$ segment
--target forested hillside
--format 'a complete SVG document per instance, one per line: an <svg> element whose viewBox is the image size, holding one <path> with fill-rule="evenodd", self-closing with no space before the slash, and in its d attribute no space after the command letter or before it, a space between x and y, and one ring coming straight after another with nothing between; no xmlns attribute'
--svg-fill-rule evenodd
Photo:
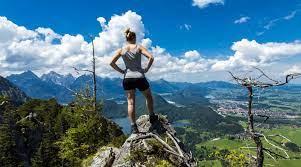
<svg viewBox="0 0 301 167"><path fill-rule="evenodd" d="M97 77L97 84L98 90L97 97L99 102L96 113L93 110L91 88L86 86L92 84L91 76L85 75L75 78L51 73L40 78L29 71L18 75L13 75L1 80L2 95L7 96L1 98L0 127L3 132L0 136L2 155L0 152L2 166L18 165L29 166L77 166L91 161L91 159L102 152L100 148L114 147L119 148L127 138L126 130L111 121L117 119L127 120L127 103L118 78L105 78ZM176 131L177 137L193 154L200 166L251 166L256 163L251 157L257 153L248 147L255 146L245 133L247 125L247 94L241 86L230 83L217 81L193 83L170 82L162 80L150 81L153 94L155 112L165 116ZM299 140L300 122L300 85L288 85L277 88L273 88L268 90L254 89L254 103L253 107L255 115L254 125L262 132L268 134L268 141L287 151L289 158L278 148L275 161L265 153L265 163L276 165L290 164L294 166L299 162L301 146ZM148 113L143 95L137 92L136 103L136 109L137 117ZM257 115L269 115L267 121ZM27 92L32 99L30 100L21 90ZM20 85L22 89L17 88L13 83ZM266 141L262 141L264 145L270 145ZM13 99L21 99L16 103ZM284 135L287 139L280 137ZM166 163L164 160L159 163Z"/></svg>
<svg viewBox="0 0 301 167"><path fill-rule="evenodd" d="M0 103L1 118L0 121L0 166L6 167L25 166L25 167L34 166L38 167L45 166L80 166L82 160L95 153L99 147L110 144L117 147L121 145L125 139L125 137L118 125L100 115L99 111L95 113L90 102L83 98L78 97L72 106L63 106L57 103L56 99L44 100L30 100L19 106L12 103L9 99L1 98ZM1 102L8 101L5 103Z"/></svg>
<svg viewBox="0 0 301 167"><path fill-rule="evenodd" d="M6 79L0 76L0 96L6 97L11 99L16 103L20 103L24 102L29 99L25 93L12 83Z"/></svg>

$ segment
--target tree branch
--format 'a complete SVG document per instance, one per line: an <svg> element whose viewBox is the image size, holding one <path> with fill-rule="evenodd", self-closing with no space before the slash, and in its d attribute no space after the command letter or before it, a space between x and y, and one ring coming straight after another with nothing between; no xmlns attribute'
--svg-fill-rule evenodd
<svg viewBox="0 0 301 167"><path fill-rule="evenodd" d="M282 151L286 154L286 157L283 158L288 159L290 158L289 155L288 155L286 150L280 147L275 145L268 140L265 135L261 134L264 138L267 143L272 146Z"/></svg>
<svg viewBox="0 0 301 167"><path fill-rule="evenodd" d="M0 105L1 106L7 103L9 101L2 101L2 103Z"/></svg>
<svg viewBox="0 0 301 167"><path fill-rule="evenodd" d="M300 76L301 76L301 73L295 73L286 75L285 80L285 82L278 81L273 79L270 77L262 70L260 68L254 67L254 68L261 73L258 77L251 78L253 77L240 77L236 76L230 71L228 71L232 77L237 83L238 84L248 89L249 94L248 95L248 130L249 134L255 143L256 144L257 154L257 159L256 157L257 165L258 167L262 167L263 165L264 156L263 151L264 150L260 137L263 137L266 142L270 145L282 151L286 154L286 158L289 158L289 156L286 151L286 150L282 148L275 145L268 140L265 135L258 133L255 132L254 127L254 120L253 118L254 114L252 113L253 95L253 89L254 87L261 88L265 88L277 86L281 86L287 84L291 80ZM269 116L263 115L258 114L257 116L261 117L265 117L264 124L269 118ZM268 79L271 83L266 82L258 80L264 77ZM272 157L271 152L268 152L268 155Z"/></svg>
<svg viewBox="0 0 301 167"><path fill-rule="evenodd" d="M147 134L140 136L139 136L132 140L133 141L144 139L149 138L153 138L157 140L159 142L170 151L176 154L177 154L175 150L165 142L158 136L152 133L147 133Z"/></svg>
<svg viewBox="0 0 301 167"><path fill-rule="evenodd" d="M287 158L273 151L266 148L264 148L264 151L269 152L269 153L274 155L278 157L286 159Z"/></svg>
<svg viewBox="0 0 301 167"><path fill-rule="evenodd" d="M182 150L173 137L169 132L166 132L166 133L171 140L172 140L175 145L177 149L179 154L180 154L181 157L184 157L183 152Z"/></svg>
<svg viewBox="0 0 301 167"><path fill-rule="evenodd" d="M88 72L93 73L93 71L85 69L79 69L75 67L72 67L74 70L80 72L80 71L83 72Z"/></svg>
<svg viewBox="0 0 301 167"><path fill-rule="evenodd" d="M289 141L290 143L291 141L291 140L284 136L280 134L274 134L272 135L267 135L270 137L278 136L283 138Z"/></svg>

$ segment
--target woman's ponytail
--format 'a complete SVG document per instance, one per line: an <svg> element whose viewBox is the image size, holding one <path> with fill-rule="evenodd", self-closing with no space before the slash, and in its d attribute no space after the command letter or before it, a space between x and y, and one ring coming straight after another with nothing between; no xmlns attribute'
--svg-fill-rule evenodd
<svg viewBox="0 0 301 167"><path fill-rule="evenodd" d="M132 41L136 40L136 36L135 32L133 32L129 29L131 28L128 28L124 31L126 39L128 42L132 42Z"/></svg>

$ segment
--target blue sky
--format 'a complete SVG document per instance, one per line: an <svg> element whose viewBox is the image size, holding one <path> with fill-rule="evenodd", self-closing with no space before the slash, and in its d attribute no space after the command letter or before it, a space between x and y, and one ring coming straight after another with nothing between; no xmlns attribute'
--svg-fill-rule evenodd
<svg viewBox="0 0 301 167"><path fill-rule="evenodd" d="M143 17L143 21L149 34L155 44L161 45L173 53L180 53L190 49L196 49L203 52L214 55L217 53L228 53L230 47L234 41L238 41L242 38L254 39L259 42L266 42L273 41L284 42L289 42L293 40L301 39L301 31L297 28L301 26L301 13L297 13L295 17L289 21L280 21L269 30L259 37L256 33L263 31L266 24L272 20L289 15L293 11L301 9L301 1L295 0L226 0L224 5L213 5L203 9L191 5L191 0L124 0L93 0L89 1L75 0L50 0L46 1L34 0L25 1L13 0L1 0L0 15L8 17L11 21L31 29L39 27L49 27L61 34L97 34L100 28L96 18L100 16L109 18L114 14L119 14L131 10L136 12ZM247 16L251 18L248 23L239 25L233 23L234 21L243 16ZM179 28L185 24L192 26L190 30Z"/></svg>
<svg viewBox="0 0 301 167"><path fill-rule="evenodd" d="M80 33L88 43L87 33L96 36L102 31L99 23L96 19L103 16L108 22L113 15L121 15L130 10L141 16L144 27L145 38L150 38L154 47L158 45L174 57L180 57L189 51L197 51L202 57L213 61L214 59L225 60L237 52L240 48L236 50L231 49L235 42L241 41L243 39L248 39L247 44L254 39L258 44L263 45L270 42L291 44L301 39L301 1L297 0L226 0L219 3L211 3L204 7L197 6L193 5L193 0L103 0L88 0L90 1L70 0L29 0L25 1L11 0L1 0L0 11L0 16L4 16L10 21L19 26L23 26L30 30L34 30L40 27L50 28L56 33L61 35L68 34L75 36ZM290 64L296 68L300 68L299 64ZM290 60L281 58L282 62L290 62ZM294 53L294 59L299 60L295 55L301 55L298 53ZM194 0L200 2L203 0Z"/></svg>

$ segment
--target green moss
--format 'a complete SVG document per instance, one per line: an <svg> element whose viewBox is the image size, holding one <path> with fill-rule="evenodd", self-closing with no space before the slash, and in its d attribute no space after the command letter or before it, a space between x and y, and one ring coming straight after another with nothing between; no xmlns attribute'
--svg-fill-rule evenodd
<svg viewBox="0 0 301 167"><path fill-rule="evenodd" d="M114 137L110 143L110 145L111 145L118 148L122 146L127 138L125 135L120 135L122 136Z"/></svg>
<svg viewBox="0 0 301 167"><path fill-rule="evenodd" d="M143 149L142 149L138 148L140 149L135 149L131 150L130 155L126 158L128 162L129 161L139 162L143 162L147 161L147 155L149 155L149 152L147 150Z"/></svg>
<svg viewBox="0 0 301 167"><path fill-rule="evenodd" d="M198 164L199 167L222 167L222 163L218 160L206 160L204 161L199 161Z"/></svg>
<svg viewBox="0 0 301 167"><path fill-rule="evenodd" d="M173 165L168 161L164 160L160 160L162 161L159 161L155 167L172 167L175 165Z"/></svg>
<svg viewBox="0 0 301 167"><path fill-rule="evenodd" d="M97 154L88 156L87 158L82 161L82 167L87 167L91 166L91 164L93 160L93 159L98 153Z"/></svg>
<svg viewBox="0 0 301 167"><path fill-rule="evenodd" d="M87 167L91 166L93 159L93 158L98 156L103 152L107 150L111 147L110 144L109 145L102 147L99 149L98 150L96 153L89 156L82 161L82 165L83 167Z"/></svg>
<svg viewBox="0 0 301 167"><path fill-rule="evenodd" d="M149 147L151 147L151 149L150 150L142 149L140 148L131 150L131 152L129 156L124 160L129 161L131 161L136 163L139 164L139 163L144 165L148 167L158 166L161 167L168 167L173 166L170 159L171 157L169 154L164 151L164 146L156 140L155 139L146 140L146 141Z"/></svg>

